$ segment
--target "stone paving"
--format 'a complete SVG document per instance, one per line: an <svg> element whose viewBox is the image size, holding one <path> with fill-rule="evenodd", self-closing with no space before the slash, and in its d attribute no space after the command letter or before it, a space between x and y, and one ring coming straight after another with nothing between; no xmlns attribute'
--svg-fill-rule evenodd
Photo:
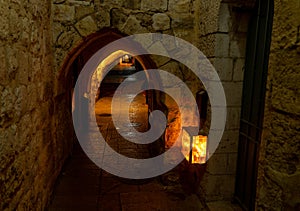
<svg viewBox="0 0 300 211"><path fill-rule="evenodd" d="M192 194L188 194L183 191L179 181L178 171L174 170L166 174L156 178L144 180L130 180L117 177L106 172L95 165L84 153L78 143L75 143L73 154L66 164L59 178L53 194L53 198L48 211L60 210L65 211L72 210L112 210L137 211L144 210L206 210L204 206L196 195ZM114 126L112 121L110 107L111 109L111 97L104 97L97 102L95 110L98 125L101 132L105 138L107 143L117 152L130 157L139 158L145 158L149 157L149 151L146 145L138 145L128 141L121 137ZM136 97L130 108L130 117L132 125L139 131L145 131L147 128L147 106L144 102L143 94ZM129 137L132 128L128 127L128 131L126 131Z"/></svg>

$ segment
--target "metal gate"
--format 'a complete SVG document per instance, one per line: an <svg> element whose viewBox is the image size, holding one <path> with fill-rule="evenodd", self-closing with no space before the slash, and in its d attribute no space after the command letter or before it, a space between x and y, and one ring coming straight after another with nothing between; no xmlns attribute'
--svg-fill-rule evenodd
<svg viewBox="0 0 300 211"><path fill-rule="evenodd" d="M273 16L274 10L274 4L273 0L257 0L254 13L250 21L248 32L247 46L245 66L243 90L242 107L240 124L239 141L235 194L235 198L245 210L254 210L255 206L256 188L258 157L264 111L264 104L267 76L268 64Z"/></svg>

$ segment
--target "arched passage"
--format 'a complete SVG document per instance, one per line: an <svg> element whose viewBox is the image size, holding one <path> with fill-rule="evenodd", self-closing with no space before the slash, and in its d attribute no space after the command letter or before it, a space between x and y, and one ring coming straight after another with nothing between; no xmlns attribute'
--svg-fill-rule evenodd
<svg viewBox="0 0 300 211"><path fill-rule="evenodd" d="M108 44L126 36L114 30L106 29L93 34L84 39L81 44L70 52L60 71L59 70L57 89L60 94L68 104L63 108L69 111L76 109L76 112L85 117L88 118L88 112L82 108L82 104L74 105L73 93L76 82L84 66L97 51ZM130 54L138 55L138 50L140 46L129 43L124 43L124 45L115 47L115 51L110 54L104 55L104 59L100 62L98 68L90 74L81 82L80 87L81 87L79 93L77 92L75 97L81 97L88 93L95 96L94 93L90 93L92 88L89 84L92 84L92 78L96 72L100 73L102 79L114 65L114 64L119 57L127 53ZM146 95L146 99L150 113L154 110L161 110L165 113L167 109L161 101L162 97L160 91L148 90ZM147 69L156 69L156 65L147 54L140 56L135 56L135 58L147 75ZM164 150L164 142L161 138L151 147L154 154L160 151ZM152 74L148 81L157 85L160 86L160 79L158 75ZM79 122L83 128L88 122ZM64 128L67 130L73 128ZM72 118L70 114L69 118Z"/></svg>

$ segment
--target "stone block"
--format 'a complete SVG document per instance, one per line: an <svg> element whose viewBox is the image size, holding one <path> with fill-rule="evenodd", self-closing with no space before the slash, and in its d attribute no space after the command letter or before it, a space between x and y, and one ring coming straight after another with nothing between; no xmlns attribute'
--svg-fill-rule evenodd
<svg viewBox="0 0 300 211"><path fill-rule="evenodd" d="M238 149L238 148L239 130L225 130L223 134L222 138L216 151L216 153L237 153Z"/></svg>
<svg viewBox="0 0 300 211"><path fill-rule="evenodd" d="M141 3L141 9L147 11L164 12L167 10L168 6L168 1L166 0L151 0L153 1L146 0L142 0Z"/></svg>
<svg viewBox="0 0 300 211"><path fill-rule="evenodd" d="M28 84L29 72L28 74L29 64L29 54L28 56L27 52L22 51L18 56L18 60L21 61L22 61L18 71L16 77L20 85L21 84Z"/></svg>
<svg viewBox="0 0 300 211"><path fill-rule="evenodd" d="M81 37L80 36L74 28L70 28L70 30L65 31L61 33L57 39L56 43L55 44L56 46L61 48L67 51L67 50L71 50L70 49L75 46L73 45L80 41L81 39Z"/></svg>
<svg viewBox="0 0 300 211"><path fill-rule="evenodd" d="M163 13L157 13L153 15L152 18L153 23L152 26L156 31L161 31L165 30L170 29L170 20L169 16Z"/></svg>
<svg viewBox="0 0 300 211"><path fill-rule="evenodd" d="M245 57L246 47L246 35L244 34L240 34L242 35L237 37L233 40L230 40L230 49L229 53L230 57L243 58Z"/></svg>
<svg viewBox="0 0 300 211"><path fill-rule="evenodd" d="M170 61L170 58L169 57L165 57L157 55L150 55L151 59L155 62L157 67L159 67L165 64Z"/></svg>
<svg viewBox="0 0 300 211"><path fill-rule="evenodd" d="M192 29L194 28L194 24L195 18L193 15L189 14L176 14L173 13L170 15L172 19L171 27L173 28L184 29Z"/></svg>
<svg viewBox="0 0 300 211"><path fill-rule="evenodd" d="M235 182L235 175L213 175L209 174L204 176L203 180L201 182L201 186L202 186L206 201L229 200L231 200L233 196L234 192Z"/></svg>
<svg viewBox="0 0 300 211"><path fill-rule="evenodd" d="M219 75L221 81L230 81L232 80L233 70L233 59L229 58L215 58L212 60L213 66L214 66L216 70Z"/></svg>
<svg viewBox="0 0 300 211"><path fill-rule="evenodd" d="M218 23L218 31L221 32L229 32L230 30L230 18L231 18L229 9L229 5L225 3L221 3L219 12Z"/></svg>
<svg viewBox="0 0 300 211"><path fill-rule="evenodd" d="M233 81L243 81L244 77L245 63L245 59L239 58L238 59L234 59L233 76Z"/></svg>
<svg viewBox="0 0 300 211"><path fill-rule="evenodd" d="M1 69L0 74L0 84L2 85L6 85L8 82L7 72L6 57L6 52L5 47L1 46L0 49L0 71Z"/></svg>
<svg viewBox="0 0 300 211"><path fill-rule="evenodd" d="M188 29L174 28L173 31L175 36L180 38L184 40L193 44L195 41L195 34L193 29Z"/></svg>
<svg viewBox="0 0 300 211"><path fill-rule="evenodd" d="M141 8L141 0L126 0L123 2L123 6L126 8L130 9L137 10Z"/></svg>
<svg viewBox="0 0 300 211"><path fill-rule="evenodd" d="M10 80L10 81L15 79L18 69L20 65L20 62L17 58L17 56L19 53L16 45L14 45L7 48L7 72L8 80Z"/></svg>
<svg viewBox="0 0 300 211"><path fill-rule="evenodd" d="M164 43L159 42L161 41L157 41L153 43L149 48L149 52L152 52L157 55L168 55L168 53L163 44ZM166 57L158 56L160 57L155 57L161 59L164 61L168 61L170 59ZM162 63L162 61L159 62Z"/></svg>
<svg viewBox="0 0 300 211"><path fill-rule="evenodd" d="M130 35L138 33L145 33L149 32L146 28L140 25L140 21L137 20L136 17L131 15L132 16L129 16L121 29L122 32L126 34Z"/></svg>
<svg viewBox="0 0 300 211"><path fill-rule="evenodd" d="M111 24L112 26L120 29L125 23L129 15L128 11L127 11L123 9L121 9L113 8L111 11Z"/></svg>
<svg viewBox="0 0 300 211"><path fill-rule="evenodd" d="M223 85L226 97L227 105L228 106L241 106L242 97L243 83L241 82L223 82Z"/></svg>
<svg viewBox="0 0 300 211"><path fill-rule="evenodd" d="M8 3L6 3L2 2L0 5L0 12L2 15L1 14L0 29L0 39L2 40L6 40L8 38L9 30L9 11L8 7L9 7Z"/></svg>
<svg viewBox="0 0 300 211"><path fill-rule="evenodd" d="M110 22L111 18L110 17L109 11L107 8L106 10L102 8L99 8L95 14L93 16L96 23L99 29L106 28L104 27L109 27L111 23Z"/></svg>
<svg viewBox="0 0 300 211"><path fill-rule="evenodd" d="M177 13L189 13L191 9L191 1L189 0L169 0L169 4L168 9L171 13L172 12L179 14Z"/></svg>
<svg viewBox="0 0 300 211"><path fill-rule="evenodd" d="M183 76L178 63L174 61L171 61L166 64L160 67L161 70L164 70L181 79L182 80L183 80ZM178 86L178 84L176 84L172 78L161 78L163 86L164 87L171 87Z"/></svg>
<svg viewBox="0 0 300 211"><path fill-rule="evenodd" d="M210 34L205 36L204 36L200 38L199 43L199 49L205 56L209 58L217 56L215 55L216 41L216 35L214 34Z"/></svg>
<svg viewBox="0 0 300 211"><path fill-rule="evenodd" d="M219 15L220 1L216 2L217 1L200 1L199 12L200 17L198 18L201 20L199 24L200 35L203 36L210 34L215 33L218 31L218 19Z"/></svg>
<svg viewBox="0 0 300 211"><path fill-rule="evenodd" d="M230 175L234 175L236 171L237 155L237 153L229 153L231 154L223 153L214 153L210 158L208 161L207 170L210 174L219 174L217 175L223 174Z"/></svg>
<svg viewBox="0 0 300 211"><path fill-rule="evenodd" d="M94 20L91 16L88 16L86 17L75 24L76 29L77 29L80 34L80 35L84 37L97 31L97 29L98 29L96 24Z"/></svg>
<svg viewBox="0 0 300 211"><path fill-rule="evenodd" d="M299 89L295 89L287 88L286 86L278 85L277 84L273 86L271 102L272 107L277 109L278 110L293 114L300 115L300 104ZM297 74L294 75L295 78L300 78L300 77L297 77ZM297 87L297 84L294 84L295 87ZM298 96L299 97L294 97L294 96Z"/></svg>
<svg viewBox="0 0 300 211"><path fill-rule="evenodd" d="M228 34L217 33L215 36L216 41L215 46L215 51L214 55L217 57L229 57L229 45L230 39Z"/></svg>
<svg viewBox="0 0 300 211"><path fill-rule="evenodd" d="M85 6L89 6L95 1L91 0L68 0L68 3L71 5L76 5Z"/></svg>
<svg viewBox="0 0 300 211"><path fill-rule="evenodd" d="M53 5L53 19L54 21L63 22L69 22L74 21L75 17L75 8L74 6L62 5L61 4L57 5L55 5L57 4Z"/></svg>
<svg viewBox="0 0 300 211"><path fill-rule="evenodd" d="M231 107L233 108L227 108L227 120L225 129L228 130L237 130L239 129L240 121L240 117L241 109L237 107L238 108Z"/></svg>
<svg viewBox="0 0 300 211"><path fill-rule="evenodd" d="M87 16L92 14L93 12L94 14L94 6L92 5L90 6L75 6L75 19L78 20L79 20Z"/></svg>

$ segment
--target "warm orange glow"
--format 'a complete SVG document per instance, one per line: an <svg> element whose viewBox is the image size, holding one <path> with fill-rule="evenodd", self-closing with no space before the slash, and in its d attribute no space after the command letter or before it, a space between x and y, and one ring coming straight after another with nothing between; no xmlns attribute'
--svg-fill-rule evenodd
<svg viewBox="0 0 300 211"><path fill-rule="evenodd" d="M207 136L199 135L198 136L194 136L193 139L192 157L192 163L199 163L199 164L207 162L206 161L206 156L207 140Z"/></svg>
<svg viewBox="0 0 300 211"><path fill-rule="evenodd" d="M206 162L207 136L201 135L192 135L191 132L190 128L187 128L182 130L182 146L181 151L185 157L186 159L192 163L196 163L201 164ZM191 162L190 160L190 146L192 143L191 158Z"/></svg>
<svg viewBox="0 0 300 211"><path fill-rule="evenodd" d="M121 66L132 66L134 63L134 58L130 55L126 54L120 58L119 63Z"/></svg>

